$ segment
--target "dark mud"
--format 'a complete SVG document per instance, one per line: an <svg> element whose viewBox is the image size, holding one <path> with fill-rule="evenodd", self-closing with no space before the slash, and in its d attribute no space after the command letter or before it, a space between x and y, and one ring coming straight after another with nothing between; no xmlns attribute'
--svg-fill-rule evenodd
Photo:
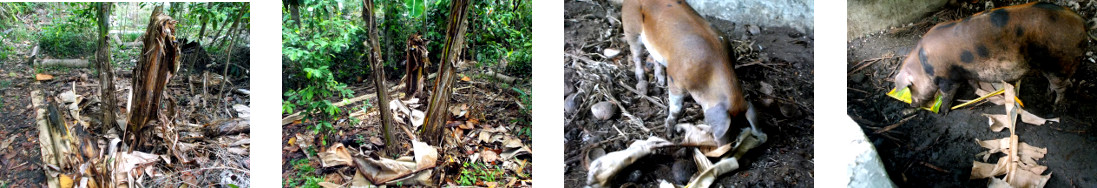
<svg viewBox="0 0 1097 188"><path fill-rule="evenodd" d="M746 98L762 110L760 127L769 137L769 141L740 160L740 169L725 174L719 177L716 183L722 186L809 187L813 185L813 138L814 120L813 111L813 46L813 35L798 32L788 28L760 28L758 35L749 34L746 25L710 17L706 19L726 36L736 53L735 70L746 94ZM664 136L664 121L668 110L628 90L636 83L626 41L622 40L619 6L600 1L565 1L565 90L581 92L578 111L565 114L565 187L581 187L585 185L587 173L582 155L592 148L601 148L608 152L625 149L631 141L645 139L649 136ZM673 163L679 158L677 148L659 149L655 154L641 159L618 174L612 186L633 185L641 187L655 187L660 180L671 180ZM648 131L627 122L630 118L619 113L609 120L598 120L591 115L590 108L594 103L609 100L603 93L619 100L628 112L643 121L643 125ZM693 101L687 100L681 123L699 123L703 121L701 110ZM656 99L661 104L667 104L665 87L652 84L647 95ZM620 49L622 54L614 58L608 58L602 55L604 49ZM650 67L646 77L655 84ZM762 91L762 85L772 86L772 91Z"/></svg>
<svg viewBox="0 0 1097 188"><path fill-rule="evenodd" d="M975 141L1009 137L1008 130L996 133L991 131L983 114L1003 114L1003 107L986 104L954 110L947 115L937 114L923 110L914 110L907 104L884 95L894 86L891 80L904 57L927 30L937 23L969 16L983 8L948 7L925 17L911 26L891 29L848 41L848 58L847 70L854 70L870 59L884 58L850 74L847 84L848 106L847 112L854 121L858 122L878 151L891 180L901 187L925 187L929 185L943 187L986 187L987 179L969 180L973 161L980 160L975 154L986 150L977 145ZM1053 96L1046 95L1048 82L1041 74L1031 74L1024 77L1019 97L1026 105L1024 109L1044 118L1060 117L1062 122L1036 126L1020 122L1016 130L1021 142L1048 149L1048 155L1037 163L1048 166L1048 170L1052 175L1046 187L1097 187L1097 162L1097 155L1090 147L1097 144L1097 134L1093 124L1097 122L1097 94L1097 65L1089 59L1095 56L1088 55L1074 77L1074 87L1069 90L1060 112L1054 112ZM965 85L957 92L957 99L975 99L974 89ZM1079 13L1088 20L1094 18L1094 5L1087 5ZM886 126L895 124L908 117L912 117L894 129L878 134L874 132ZM1088 52L1097 51L1097 47L1091 42ZM1009 4L995 1L996 6Z"/></svg>

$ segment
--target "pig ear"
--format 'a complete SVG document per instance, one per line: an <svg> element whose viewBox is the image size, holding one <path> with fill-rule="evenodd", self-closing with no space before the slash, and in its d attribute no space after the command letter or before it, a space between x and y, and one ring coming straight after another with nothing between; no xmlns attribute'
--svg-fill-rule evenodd
<svg viewBox="0 0 1097 188"><path fill-rule="evenodd" d="M728 110L727 106L725 102L721 102L715 106L710 108L706 110L704 115L705 123L712 127L713 134L714 138L718 140L724 137L730 125L730 119L728 114Z"/></svg>

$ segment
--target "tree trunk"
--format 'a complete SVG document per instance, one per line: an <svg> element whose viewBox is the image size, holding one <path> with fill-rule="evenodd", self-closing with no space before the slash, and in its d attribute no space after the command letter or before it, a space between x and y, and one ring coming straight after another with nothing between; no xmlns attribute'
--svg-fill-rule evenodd
<svg viewBox="0 0 1097 188"><path fill-rule="evenodd" d="M434 90L430 98L428 109L426 116L426 123L420 137L429 144L434 145L440 145L443 133L445 122L450 116L448 110L449 100L452 93L452 84L455 77L454 63L457 61L458 54L463 46L466 29L468 0L454 0L451 3L449 22L446 32L446 42L444 46L442 61L439 70Z"/></svg>
<svg viewBox="0 0 1097 188"><path fill-rule="evenodd" d="M225 37L231 37L232 35L231 33L233 28L234 28L238 25L239 21L245 12L248 7L244 6L246 7L241 7L238 11L237 15L236 15L232 24L227 30L229 31L227 36L220 36L220 31L218 35L215 39L214 38L215 42L210 44L216 44L216 46L222 46L225 40L220 40L220 43L216 42L217 41Z"/></svg>
<svg viewBox="0 0 1097 188"><path fill-rule="evenodd" d="M371 51L372 60L370 66L371 67L377 92L378 99L377 101L382 121L382 131L384 139L386 153L392 154L394 150L397 146L393 144L392 131L392 114L388 107L389 97L387 93L388 88L385 86L384 73L382 65L383 60L380 51L379 41L377 37L378 33L374 16L374 12L375 8L372 0L363 0L363 17L367 22L367 27L369 30L369 44Z"/></svg>
<svg viewBox="0 0 1097 188"><path fill-rule="evenodd" d="M208 20L209 20L209 15L212 15L208 12L211 10L213 3L209 2L206 2L206 12L205 14L201 16L201 27L199 35L196 41L201 41L202 38L204 38Z"/></svg>
<svg viewBox="0 0 1097 188"><path fill-rule="evenodd" d="M179 44L174 41L175 27L176 21L159 11L154 11L144 35L142 53L134 69L132 89L133 93L131 100L133 104L131 113L126 130L127 134L134 136L134 144L129 147L132 152L135 145L139 145L142 141L140 136L148 122L158 117L160 113L159 108L164 89L179 67L178 58L180 51Z"/></svg>
<svg viewBox="0 0 1097 188"><path fill-rule="evenodd" d="M300 4L300 0L283 0L283 3L290 12L291 18L294 22L295 25L299 30L302 26L299 11Z"/></svg>
<svg viewBox="0 0 1097 188"><path fill-rule="evenodd" d="M102 124L101 129L105 134L111 128L115 126L115 118L116 98L114 93L113 72L108 34L110 30L110 18L112 3L99 3L98 10L99 40L98 44L97 61L98 69L100 80L100 96L102 103L102 116L101 120Z"/></svg>
<svg viewBox="0 0 1097 188"><path fill-rule="evenodd" d="M229 42L226 54L226 59L224 60L225 64L222 74L225 78L225 82L222 82L219 92L219 96L223 96L220 98L224 98L223 95L225 85L229 82L229 76L227 72L231 64L231 59L232 55L233 45L238 37L233 37L233 39ZM247 11L248 7L244 6L239 11L237 15L237 22L243 15L243 13ZM237 30L242 30L242 28L235 28L237 24L232 24L235 26L231 29L229 37L235 35Z"/></svg>

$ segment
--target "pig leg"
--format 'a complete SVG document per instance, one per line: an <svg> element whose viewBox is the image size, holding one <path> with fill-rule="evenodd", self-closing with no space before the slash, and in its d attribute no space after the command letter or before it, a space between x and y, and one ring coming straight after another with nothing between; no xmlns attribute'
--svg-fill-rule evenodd
<svg viewBox="0 0 1097 188"><path fill-rule="evenodd" d="M668 116L665 121L666 131L668 136L675 132L674 125L677 124L677 118L681 115L683 107L684 100L687 94L680 88L674 84L673 78L668 80L669 82L667 86L668 90L669 105L668 110Z"/></svg>
<svg viewBox="0 0 1097 188"><path fill-rule="evenodd" d="M767 135L760 130L757 126L758 121L757 119L757 115L753 106L751 102L747 102L748 108L746 114L746 118L748 122L750 125L751 130L751 134L761 142L759 143L764 143L767 139Z"/></svg>
<svg viewBox="0 0 1097 188"><path fill-rule="evenodd" d="M941 114L946 115L948 114L952 106L951 104L955 95L957 91L957 84L952 80L942 80L938 85L940 89L942 100L942 105L940 106L940 110ZM930 101L929 103L934 103L934 101ZM934 98L930 100L935 100Z"/></svg>
<svg viewBox="0 0 1097 188"><path fill-rule="evenodd" d="M1054 103L1057 109L1065 95L1066 89L1072 85L1068 78L1057 73L1049 72L1044 72L1044 76L1048 79L1049 83L1049 88L1047 93L1050 96L1052 92L1056 93Z"/></svg>
<svg viewBox="0 0 1097 188"><path fill-rule="evenodd" d="M653 67L656 79L657 79L657 86L666 86L666 77L664 71L666 64L665 62L660 62L653 66Z"/></svg>

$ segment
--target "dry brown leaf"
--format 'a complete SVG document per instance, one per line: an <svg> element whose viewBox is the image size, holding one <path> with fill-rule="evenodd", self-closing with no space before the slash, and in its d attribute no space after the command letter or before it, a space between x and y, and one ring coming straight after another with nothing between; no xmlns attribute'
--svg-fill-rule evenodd
<svg viewBox="0 0 1097 188"><path fill-rule="evenodd" d="M491 150L485 149L486 150L482 150L480 153L482 157L480 158L486 163L491 163L499 160L499 158L498 154Z"/></svg>
<svg viewBox="0 0 1097 188"><path fill-rule="evenodd" d="M424 142L416 141L412 141L416 163L417 163L417 169L421 170L435 167L437 160L438 156L437 149Z"/></svg>
<svg viewBox="0 0 1097 188"><path fill-rule="evenodd" d="M716 178L725 173L738 169L739 165L737 159L733 157L729 157L723 159L715 164L710 168L706 169L702 171L687 184L686 188L695 188L693 187L705 188L709 187L715 180Z"/></svg>
<svg viewBox="0 0 1097 188"><path fill-rule="evenodd" d="M700 124L695 125L687 123L684 123L676 125L678 131L683 132L682 140L680 145L689 146L706 147L710 147L714 148L718 146L716 146L716 142L712 135L711 129L708 125Z"/></svg>
<svg viewBox="0 0 1097 188"><path fill-rule="evenodd" d="M370 182L379 183L388 182L398 178L403 177L409 174L413 171L412 168L416 165L414 161L408 160L396 160L384 158L376 158L378 159L372 157L363 159L354 158L355 162L358 166L357 170L363 174Z"/></svg>
<svg viewBox="0 0 1097 188"><path fill-rule="evenodd" d="M320 158L323 167L330 167L344 165L352 165L353 160L350 154L346 148L342 143L336 143L323 152L317 153Z"/></svg>
<svg viewBox="0 0 1097 188"><path fill-rule="evenodd" d="M364 175L360 172L355 170L355 174L352 180L350 187L355 188L361 188L368 187L372 185L369 181L365 179Z"/></svg>
<svg viewBox="0 0 1097 188"><path fill-rule="evenodd" d="M463 121L457 121L453 122L458 125L456 126L461 129L467 130L475 128L474 127L474 126L470 124ZM458 123L460 124L457 124Z"/></svg>
<svg viewBox="0 0 1097 188"><path fill-rule="evenodd" d="M39 81L51 80L55 77L54 76L47 74L36 74L35 77L36 80Z"/></svg>

